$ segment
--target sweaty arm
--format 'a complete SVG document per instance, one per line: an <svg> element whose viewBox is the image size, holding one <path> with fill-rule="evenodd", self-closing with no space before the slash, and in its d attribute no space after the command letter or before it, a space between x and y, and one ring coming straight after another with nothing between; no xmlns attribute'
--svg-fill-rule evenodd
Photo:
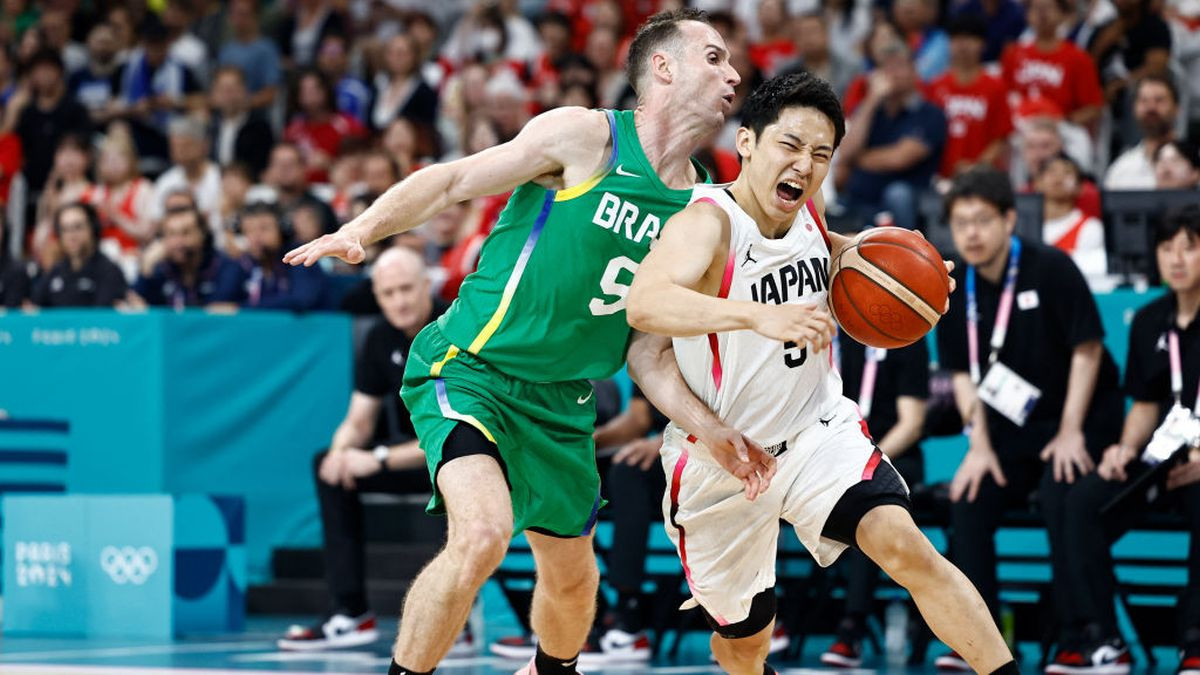
<svg viewBox="0 0 1200 675"><path fill-rule="evenodd" d="M410 230L453 204L482 196L502 193L530 181L557 187L586 178L602 161L609 139L608 125L603 113L571 107L551 110L532 119L513 140L452 162L430 166L416 172L390 188L365 211L336 232L319 238L288 253L284 258L286 263L312 265L322 256L333 255L357 264L365 255L363 247L390 235Z"/></svg>

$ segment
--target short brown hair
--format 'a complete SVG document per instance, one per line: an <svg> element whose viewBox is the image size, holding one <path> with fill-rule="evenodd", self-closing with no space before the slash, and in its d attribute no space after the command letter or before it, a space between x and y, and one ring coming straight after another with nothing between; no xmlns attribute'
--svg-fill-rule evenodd
<svg viewBox="0 0 1200 675"><path fill-rule="evenodd" d="M708 24L708 15L705 11L689 8L657 13L648 19L638 30L629 47L626 66L627 79L635 91L640 94L640 82L648 70L650 55L665 44L680 37L679 23L685 21L696 21Z"/></svg>

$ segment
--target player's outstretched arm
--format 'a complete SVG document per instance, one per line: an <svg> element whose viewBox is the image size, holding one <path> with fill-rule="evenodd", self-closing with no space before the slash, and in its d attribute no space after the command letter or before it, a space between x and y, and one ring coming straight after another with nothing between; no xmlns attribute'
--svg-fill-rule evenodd
<svg viewBox="0 0 1200 675"><path fill-rule="evenodd" d="M669 337L647 334L635 330L628 353L628 369L631 377L638 385L651 403L679 426L700 439L723 468L742 481L747 499L753 500L768 488L776 469L776 459L755 442L738 431L727 426L689 389L680 372Z"/></svg>
<svg viewBox="0 0 1200 675"><path fill-rule="evenodd" d="M609 128L602 112L572 107L551 110L531 120L513 140L456 161L431 166L415 172L389 189L361 214L335 232L321 237L291 251L284 256L284 263L310 266L322 257L334 256L352 263L361 262L365 256L364 247L389 235L410 230L455 203L510 190L528 181L557 179L567 167L601 155L607 142Z"/></svg>

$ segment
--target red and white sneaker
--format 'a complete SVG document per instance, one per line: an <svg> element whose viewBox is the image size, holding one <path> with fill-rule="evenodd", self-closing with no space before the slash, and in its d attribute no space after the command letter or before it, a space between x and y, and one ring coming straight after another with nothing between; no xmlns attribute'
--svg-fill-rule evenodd
<svg viewBox="0 0 1200 675"><path fill-rule="evenodd" d="M614 628L605 632L598 641L599 650L605 663L618 663L648 661L652 655L652 645L644 632L628 632Z"/></svg>
<svg viewBox="0 0 1200 675"><path fill-rule="evenodd" d="M862 663L861 649L859 644L851 641L839 639L825 652L820 656L820 662L826 665L842 668L858 668Z"/></svg>
<svg viewBox="0 0 1200 675"><path fill-rule="evenodd" d="M290 626L284 638L277 640L277 647L282 650L293 651L318 651L358 647L373 643L379 639L375 616L371 613L367 613L355 618L340 614L335 614L321 624L310 627L296 625Z"/></svg>
<svg viewBox="0 0 1200 675"><path fill-rule="evenodd" d="M971 672L972 670L967 662L956 651L952 651L935 659L935 665L937 669L945 671L964 672Z"/></svg>
<svg viewBox="0 0 1200 675"><path fill-rule="evenodd" d="M1061 651L1053 663L1047 666L1045 672L1052 675L1080 674L1103 675L1125 675L1130 672L1133 661L1127 645L1119 638L1114 638L1093 645L1081 651Z"/></svg>
<svg viewBox="0 0 1200 675"><path fill-rule="evenodd" d="M503 658L517 660L528 660L533 658L536 653L537 643L536 637L531 635L521 635L501 638L490 643L487 649L493 654Z"/></svg>
<svg viewBox="0 0 1200 675"><path fill-rule="evenodd" d="M785 628L781 625L777 625L772 633L767 654L776 654L784 651L790 646L790 637Z"/></svg>
<svg viewBox="0 0 1200 675"><path fill-rule="evenodd" d="M1175 675L1200 675L1200 645L1191 645L1180 651L1180 663Z"/></svg>

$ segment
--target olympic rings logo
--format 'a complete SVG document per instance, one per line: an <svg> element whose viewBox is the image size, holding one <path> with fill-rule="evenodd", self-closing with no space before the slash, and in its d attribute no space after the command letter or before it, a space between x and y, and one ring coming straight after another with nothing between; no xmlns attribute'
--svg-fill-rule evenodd
<svg viewBox="0 0 1200 675"><path fill-rule="evenodd" d="M119 547L107 546L100 553L100 566L116 584L121 585L128 583L135 585L143 585L157 569L158 561L157 555L153 549L144 546L137 548L130 546Z"/></svg>

